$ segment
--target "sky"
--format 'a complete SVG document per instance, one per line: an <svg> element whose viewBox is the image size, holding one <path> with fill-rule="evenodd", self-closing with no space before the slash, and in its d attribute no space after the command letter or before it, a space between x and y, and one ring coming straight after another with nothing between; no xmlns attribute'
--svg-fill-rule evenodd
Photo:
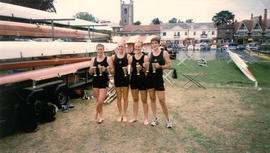
<svg viewBox="0 0 270 153"><path fill-rule="evenodd" d="M265 7L268 9L268 17L270 17L270 0L134 0L134 22L140 21L145 25L150 24L153 19L158 17L161 21L166 22L174 17L183 21L187 19L193 19L194 22L211 22L212 17L217 13L223 10L228 10L235 14L236 19L239 21L245 19L249 19L252 12L256 16L263 15ZM120 0L55 0L55 6L58 14L62 16L70 17L74 16L78 12L88 12L93 15L100 20L107 20L115 23L119 23L120 19ZM129 0L123 0L127 3L129 3Z"/></svg>

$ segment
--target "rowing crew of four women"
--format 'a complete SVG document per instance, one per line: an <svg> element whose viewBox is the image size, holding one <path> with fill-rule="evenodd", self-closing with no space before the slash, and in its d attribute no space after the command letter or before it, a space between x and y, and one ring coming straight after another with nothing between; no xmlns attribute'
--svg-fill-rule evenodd
<svg viewBox="0 0 270 153"><path fill-rule="evenodd" d="M127 122L128 94L129 90L131 90L133 101L133 118L128 122L133 123L138 120L138 111L139 93L140 95L140 99L143 105L144 119L144 125L149 125L148 116L148 109L147 96L149 95L151 103L150 105L153 114L153 118L151 122L152 127L159 124L159 120L157 114L156 98L157 96L166 120L166 127L171 128L172 126L172 122L169 116L168 110L165 97L165 91L163 77L163 69L171 69L171 63L168 52L160 50L160 39L156 37L151 40L151 52L146 56L142 51L142 43L137 41L134 45L134 54L130 55L125 52L125 43L123 42L118 43L117 51L115 53L112 57L107 57L104 52L104 47L101 43L96 46L97 56L92 59L89 72L93 77L93 92L96 99L96 108L95 119L97 123L103 123L103 103L106 97L109 80L108 76L113 75L117 99L117 106L119 114L118 121L121 122Z"/></svg>

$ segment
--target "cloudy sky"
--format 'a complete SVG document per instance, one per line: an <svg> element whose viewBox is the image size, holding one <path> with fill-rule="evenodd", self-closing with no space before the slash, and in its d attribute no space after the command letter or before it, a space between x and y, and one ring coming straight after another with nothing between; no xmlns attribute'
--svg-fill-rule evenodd
<svg viewBox="0 0 270 153"><path fill-rule="evenodd" d="M168 22L168 20L174 17L183 21L187 19L192 19L196 22L211 22L211 18L218 12L222 10L228 10L234 13L237 20L240 20L250 18L250 14L253 13L255 17L263 13L264 9L267 8L268 10L268 16L270 16L270 0L134 0L134 22L139 20L144 24L149 24L151 20L157 17L164 22ZM57 10L57 13L65 16L70 17L74 15L78 12L88 12L92 14L100 20L109 20L116 23L119 23L120 17L120 0L55 0L55 6ZM129 3L129 0L123 0L127 3Z"/></svg>

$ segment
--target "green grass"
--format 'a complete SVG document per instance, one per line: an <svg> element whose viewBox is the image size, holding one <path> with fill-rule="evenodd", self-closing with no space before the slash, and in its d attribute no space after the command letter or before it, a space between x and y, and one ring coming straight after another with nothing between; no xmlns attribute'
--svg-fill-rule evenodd
<svg viewBox="0 0 270 153"><path fill-rule="evenodd" d="M40 129L37 133L18 134L0 139L0 152L47 152L53 150L56 152L98 152L102 153L127 152L176 152L199 153L227 153L258 152L263 153L269 152L270 148L270 88L263 87L261 91L254 90L250 88L236 88L230 85L225 87L215 87L204 90L195 88L193 89L185 90L181 87L172 88L167 90L168 106L175 125L172 129L167 129L164 125L164 118L160 107L158 104L158 112L160 119L160 125L156 127L144 126L142 120L133 124L115 122L117 112L115 103L104 106L104 110L106 119L104 123L98 125L90 120L95 106L94 100L89 101L78 99L70 101L76 105L74 110L67 113L58 112L58 118L54 123L40 125ZM254 84L246 78L233 62L228 63L225 61L209 61L208 67L198 67L196 61L186 61L184 65L176 66L179 61L173 61L174 65L180 75L179 80L185 80L182 73L193 73L202 72L206 74L203 81L210 83L220 83L226 84L237 83L251 86ZM249 66L259 82L259 85L270 86L269 78L270 64L266 63L250 63ZM170 91L176 91L180 95L174 94L170 95ZM131 105L128 114L132 114ZM151 110L149 110L149 117L151 117ZM141 111L139 114L143 115Z"/></svg>
<svg viewBox="0 0 270 153"><path fill-rule="evenodd" d="M210 83L227 84L231 84L236 83L242 85L253 85L254 83L247 78L238 68L233 62L230 62L218 60L214 60L208 61L208 65L207 67L203 66L198 66L197 61L193 60L188 60L183 63L185 64L178 65L176 64L180 61L174 59L173 63L173 67L177 69L178 76L178 80L182 81L186 81L186 78L183 77L182 74L198 73L202 73L205 75L201 76L198 76L201 81L203 82ZM270 72L270 63L256 62L258 63L250 63L249 66L250 71L252 72L258 81L259 85L261 86L265 86L269 87L270 85L270 78L269 80Z"/></svg>
<svg viewBox="0 0 270 153"><path fill-rule="evenodd" d="M246 140L248 140L245 145L249 146L250 150L254 152L265 152L266 150L270 150L270 141L269 137L270 133L269 134L270 128L270 101L269 103L270 95L270 91L269 89L265 89L259 92L255 91L253 91L248 92L240 90L236 91L241 97L241 104L242 108L248 110L252 110L252 115L246 116L245 115L245 120L241 120L240 122L236 122L235 125L241 132L239 134L235 139L242 140L244 136Z"/></svg>
<svg viewBox="0 0 270 153"><path fill-rule="evenodd" d="M255 63L250 63L249 66L250 71L252 72L258 81L260 85L264 85L269 86L270 84L270 62L257 62Z"/></svg>

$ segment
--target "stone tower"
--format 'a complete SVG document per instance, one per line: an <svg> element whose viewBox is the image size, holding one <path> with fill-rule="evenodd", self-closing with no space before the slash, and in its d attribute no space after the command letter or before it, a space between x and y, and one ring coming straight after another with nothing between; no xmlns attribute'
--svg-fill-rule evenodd
<svg viewBox="0 0 270 153"><path fill-rule="evenodd" d="M133 12L133 0L130 0L130 3L128 4L124 4L126 3L122 0L120 0L121 10L121 16L120 25L124 26L127 25L132 25L133 23L133 17L134 19Z"/></svg>

